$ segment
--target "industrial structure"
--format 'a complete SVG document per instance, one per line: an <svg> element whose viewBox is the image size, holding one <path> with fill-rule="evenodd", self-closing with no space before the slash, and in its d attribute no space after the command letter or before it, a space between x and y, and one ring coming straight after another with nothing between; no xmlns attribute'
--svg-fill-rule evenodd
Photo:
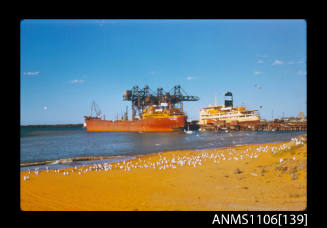
<svg viewBox="0 0 327 228"><path fill-rule="evenodd" d="M137 115L137 118L142 119L144 113L147 108L151 107L159 107L165 110L169 110L173 111L177 108L183 112L183 101L197 101L200 99L195 96L190 96L182 89L180 85L176 85L168 92L164 92L162 88L158 88L156 93L151 90L148 86L144 86L142 90L138 86L134 86L131 90L125 90L123 96L123 100L132 102L132 120L135 120ZM182 90L184 93L183 95Z"/></svg>
<svg viewBox="0 0 327 228"><path fill-rule="evenodd" d="M183 110L183 101L199 101L198 97L189 95L178 85L173 87L170 91L166 92L160 87L154 92L147 85L142 88L135 86L130 90L123 91L123 101L131 101L131 120L128 119L128 109L122 114L120 120L117 113L117 120L106 120L99 107L93 102L91 106L91 115L84 117L85 121L84 126L88 131L127 131L150 132L158 132L177 131L186 129L205 131L227 131L231 130L252 131L303 131L307 130L307 121L304 113L300 113L298 117L290 117L268 121L260 119L260 114L258 110L248 109L243 105L238 107L234 107L233 95L230 91L225 93L224 101L224 105L211 105L204 107L200 110L200 121L195 121L187 122L187 116Z"/></svg>

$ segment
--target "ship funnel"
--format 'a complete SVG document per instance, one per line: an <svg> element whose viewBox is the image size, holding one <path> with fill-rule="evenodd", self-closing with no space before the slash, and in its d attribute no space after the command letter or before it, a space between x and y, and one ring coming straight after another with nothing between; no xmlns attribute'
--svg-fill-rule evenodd
<svg viewBox="0 0 327 228"><path fill-rule="evenodd" d="M132 91L130 90L125 90L123 94L123 100L130 100L132 96Z"/></svg>
<svg viewBox="0 0 327 228"><path fill-rule="evenodd" d="M233 97L231 92L227 92L226 94L225 92L225 107L233 107Z"/></svg>

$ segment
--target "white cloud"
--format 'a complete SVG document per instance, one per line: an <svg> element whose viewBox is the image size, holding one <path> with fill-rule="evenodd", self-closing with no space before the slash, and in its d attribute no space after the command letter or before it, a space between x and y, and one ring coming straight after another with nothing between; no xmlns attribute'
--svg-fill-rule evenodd
<svg viewBox="0 0 327 228"><path fill-rule="evenodd" d="M263 60L259 60L258 59L257 63L261 64L265 62Z"/></svg>
<svg viewBox="0 0 327 228"><path fill-rule="evenodd" d="M261 55L257 54L257 56L263 58L267 58L269 56L267 55Z"/></svg>
<svg viewBox="0 0 327 228"><path fill-rule="evenodd" d="M260 85L256 84L257 85L253 85L258 89L261 89L262 87Z"/></svg>
<svg viewBox="0 0 327 228"><path fill-rule="evenodd" d="M284 62L279 60L275 60L272 64L273 65L279 65L284 64Z"/></svg>
<svg viewBox="0 0 327 228"><path fill-rule="evenodd" d="M151 75L155 75L157 73L155 71L151 71L150 73Z"/></svg>
<svg viewBox="0 0 327 228"><path fill-rule="evenodd" d="M190 76L185 79L190 80L194 80L196 78L194 77L190 77Z"/></svg>
<svg viewBox="0 0 327 228"><path fill-rule="evenodd" d="M296 73L299 75L305 75L308 74L304 71L301 71L301 70Z"/></svg>
<svg viewBox="0 0 327 228"><path fill-rule="evenodd" d="M118 21L108 20L96 20L95 23L96 23L101 27L102 27L106 24L116 24L117 22Z"/></svg>
<svg viewBox="0 0 327 228"><path fill-rule="evenodd" d="M35 75L39 75L40 72L24 72L24 75L34 76Z"/></svg>
<svg viewBox="0 0 327 228"><path fill-rule="evenodd" d="M97 20L96 23L99 24L100 28L101 27L105 24L105 20Z"/></svg>
<svg viewBox="0 0 327 228"><path fill-rule="evenodd" d="M254 73L255 75L259 75L263 73L262 72L256 71Z"/></svg>
<svg viewBox="0 0 327 228"><path fill-rule="evenodd" d="M302 60L298 60L300 61L289 61L286 63L292 65L297 64L302 64L305 62Z"/></svg>
<svg viewBox="0 0 327 228"><path fill-rule="evenodd" d="M84 83L84 80L71 80L70 82L74 84L80 83Z"/></svg>

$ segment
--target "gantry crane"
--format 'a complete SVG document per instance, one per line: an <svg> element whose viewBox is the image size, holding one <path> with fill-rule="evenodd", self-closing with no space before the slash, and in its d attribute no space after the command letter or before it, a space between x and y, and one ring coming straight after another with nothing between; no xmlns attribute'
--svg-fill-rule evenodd
<svg viewBox="0 0 327 228"><path fill-rule="evenodd" d="M128 101L132 101L132 120L134 120L136 115L136 110L138 113L138 117L142 118L143 109L147 107L152 105L165 106L170 109L176 107L179 103L181 111L183 110L183 101L198 101L200 97L194 96L190 96L182 89L180 85L175 85L169 92L165 92L162 88L157 88L157 92L153 92L147 85L142 89L135 85L131 90L125 90L123 96L123 100Z"/></svg>

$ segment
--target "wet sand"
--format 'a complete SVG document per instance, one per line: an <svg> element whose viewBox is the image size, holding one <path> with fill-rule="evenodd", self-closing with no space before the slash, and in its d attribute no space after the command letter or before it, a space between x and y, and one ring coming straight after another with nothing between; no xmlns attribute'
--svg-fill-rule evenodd
<svg viewBox="0 0 327 228"><path fill-rule="evenodd" d="M247 145L218 149L173 151L141 156L129 161L60 170L25 171L21 173L21 209L25 211L85 211L89 210L102 211L229 211L239 210L243 211L250 210L305 210L307 201L307 152L306 137L300 136L290 142L255 145Z"/></svg>

